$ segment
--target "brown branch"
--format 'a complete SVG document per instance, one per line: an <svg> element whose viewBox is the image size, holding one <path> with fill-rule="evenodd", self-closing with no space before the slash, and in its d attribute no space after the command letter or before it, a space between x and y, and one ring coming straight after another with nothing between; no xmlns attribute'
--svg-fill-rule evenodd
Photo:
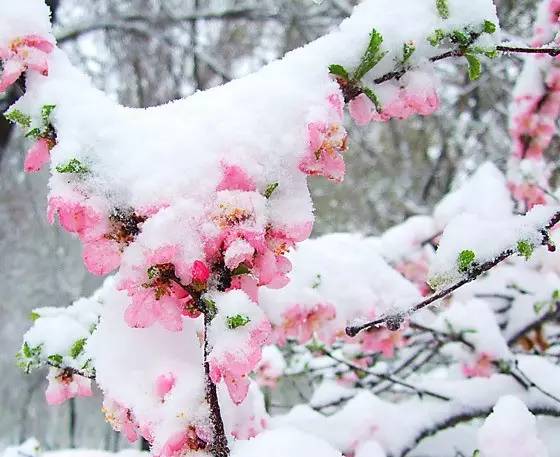
<svg viewBox="0 0 560 457"><path fill-rule="evenodd" d="M210 369L208 357L210 351L209 347L208 336L211 320L210 312L204 312L204 360L205 382L206 399L210 410L210 420L213 430L213 438L209 450L214 457L228 457L230 453L218 398L216 386L210 377Z"/></svg>
<svg viewBox="0 0 560 457"><path fill-rule="evenodd" d="M517 252L514 248L509 248L501 253L493 259L482 264L473 266L464 278L447 288L435 293L421 302L409 308L408 310L394 314L384 316L379 319L359 325L346 327L347 336L354 337L362 331L385 324L389 330L398 330L404 321L405 317L409 316L439 300L446 297L456 290L478 278L482 274L490 270ZM549 242L546 232L560 221L560 212L557 212L546 226L540 231L543 235L543 245Z"/></svg>

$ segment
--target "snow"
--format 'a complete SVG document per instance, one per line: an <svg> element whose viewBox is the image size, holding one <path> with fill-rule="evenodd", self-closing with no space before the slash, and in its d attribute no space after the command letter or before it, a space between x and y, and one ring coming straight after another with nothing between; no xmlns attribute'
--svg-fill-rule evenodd
<svg viewBox="0 0 560 457"><path fill-rule="evenodd" d="M543 442L538 438L535 418L520 400L511 396L503 396L497 403L492 414L487 418L478 433L478 442L481 457L501 457L505 455L509 457L548 457L548 452Z"/></svg>

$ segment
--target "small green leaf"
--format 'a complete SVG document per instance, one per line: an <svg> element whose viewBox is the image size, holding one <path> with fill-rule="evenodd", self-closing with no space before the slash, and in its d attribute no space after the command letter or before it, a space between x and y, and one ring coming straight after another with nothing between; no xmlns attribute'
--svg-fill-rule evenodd
<svg viewBox="0 0 560 457"><path fill-rule="evenodd" d="M22 349L22 351L23 355L27 358L32 358L33 355L30 347L28 343L26 342L24 342Z"/></svg>
<svg viewBox="0 0 560 457"><path fill-rule="evenodd" d="M70 356L75 359L76 358L83 352L85 346L86 340L87 342L86 338L83 338L78 340L71 346L70 351Z"/></svg>
<svg viewBox="0 0 560 457"><path fill-rule="evenodd" d="M533 307L535 314L540 314L542 310L546 307L548 303L544 301L540 301L535 303L534 303Z"/></svg>
<svg viewBox="0 0 560 457"><path fill-rule="evenodd" d="M341 65L335 64L333 64L329 66L329 73L333 75L341 78L347 81L350 79L349 72Z"/></svg>
<svg viewBox="0 0 560 457"><path fill-rule="evenodd" d="M436 5L439 16L443 19L448 19L450 14L449 9L448 0L436 0Z"/></svg>
<svg viewBox="0 0 560 457"><path fill-rule="evenodd" d="M17 109L13 109L10 112L4 113L4 117L9 121L13 123L17 124L24 129L27 129L31 127L31 117L28 115Z"/></svg>
<svg viewBox="0 0 560 457"><path fill-rule="evenodd" d="M48 125L50 122L50 117L53 111L56 107L56 105L44 105L41 110L41 117L44 126Z"/></svg>
<svg viewBox="0 0 560 457"><path fill-rule="evenodd" d="M244 315L238 314L234 316L228 316L226 320L227 321L227 325L229 329L233 330L246 325L251 321L249 317Z"/></svg>
<svg viewBox="0 0 560 457"><path fill-rule="evenodd" d="M368 88L364 88L363 91L366 96L373 102L378 113L381 113L382 109L382 106L380 101L376 94L370 89Z"/></svg>
<svg viewBox="0 0 560 457"><path fill-rule="evenodd" d="M269 184L265 190L264 193L265 198L269 199L277 188L278 188L279 184L278 182L274 182L274 183Z"/></svg>
<svg viewBox="0 0 560 457"><path fill-rule="evenodd" d="M470 35L469 35L463 31L458 30L454 30L451 36L452 40L458 43L463 46L467 46L471 44L471 40Z"/></svg>
<svg viewBox="0 0 560 457"><path fill-rule="evenodd" d="M41 317L40 314L34 311L32 311L29 316L30 320L33 322L34 322Z"/></svg>
<svg viewBox="0 0 560 457"><path fill-rule="evenodd" d="M56 166L56 171L60 173L69 173L82 174L87 173L90 171L88 167L83 164L77 159L73 158L67 162Z"/></svg>
<svg viewBox="0 0 560 457"><path fill-rule="evenodd" d="M463 273L469 269L473 263L476 257L475 253L471 250L463 250L459 255L457 260L458 270Z"/></svg>
<svg viewBox="0 0 560 457"><path fill-rule="evenodd" d="M474 81L479 79L481 75L482 71L482 67L480 61L476 55L471 53L465 53L465 57L468 63L469 71L469 76L470 80Z"/></svg>
<svg viewBox="0 0 560 457"><path fill-rule="evenodd" d="M359 66L355 71L352 79L359 81L373 68L380 62L387 53L386 51L381 51L381 46L383 42L383 38L381 34L374 29L373 29L370 35L370 41L367 49L362 58Z"/></svg>
<svg viewBox="0 0 560 457"><path fill-rule="evenodd" d="M63 361L63 356L59 354L56 354L48 356L48 360L57 366L58 366L62 365Z"/></svg>
<svg viewBox="0 0 560 457"><path fill-rule="evenodd" d="M310 352L317 353L321 353L325 351L325 345L317 340L313 339L312 341L305 346Z"/></svg>
<svg viewBox="0 0 560 457"><path fill-rule="evenodd" d="M481 455L481 451L477 449L478 450L476 450L473 452L473 456L471 457L480 457Z"/></svg>
<svg viewBox="0 0 560 457"><path fill-rule="evenodd" d="M246 265L242 263L236 267L232 272L232 276L237 276L244 275L250 273L250 268Z"/></svg>
<svg viewBox="0 0 560 457"><path fill-rule="evenodd" d="M441 42L445 39L446 35L445 31L441 29L436 29L432 34L427 37L427 41L434 47L435 47L439 46Z"/></svg>
<svg viewBox="0 0 560 457"><path fill-rule="evenodd" d="M29 138L38 139L42 136L42 133L40 129L38 128L33 128L33 129L29 131L25 134L25 138Z"/></svg>
<svg viewBox="0 0 560 457"><path fill-rule="evenodd" d="M496 24L488 20L485 20L483 24L483 30L484 32L489 34L493 34L496 32L497 28Z"/></svg>
<svg viewBox="0 0 560 457"><path fill-rule="evenodd" d="M416 50L416 47L414 42L410 41L409 42L405 42L403 45L403 53L402 64L404 64L409 60Z"/></svg>
<svg viewBox="0 0 560 457"><path fill-rule="evenodd" d="M213 319L217 313L217 309L216 304L213 300L207 297L202 297L202 301L205 305L207 310L208 316L209 314L210 319Z"/></svg>
<svg viewBox="0 0 560 457"><path fill-rule="evenodd" d="M520 240L517 244L517 252L527 260L529 260L532 255L534 251L534 245L530 242L526 240Z"/></svg>
<svg viewBox="0 0 560 457"><path fill-rule="evenodd" d="M553 291L552 296L552 300L556 301L560 300L560 289L557 289Z"/></svg>
<svg viewBox="0 0 560 457"><path fill-rule="evenodd" d="M498 368L500 373L505 374L510 374L511 372L511 365L509 361L501 359L501 360L498 361Z"/></svg>

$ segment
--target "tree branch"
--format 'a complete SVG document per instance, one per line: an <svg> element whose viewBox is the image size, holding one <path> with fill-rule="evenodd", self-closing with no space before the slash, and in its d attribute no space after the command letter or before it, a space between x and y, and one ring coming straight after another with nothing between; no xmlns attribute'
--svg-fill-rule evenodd
<svg viewBox="0 0 560 457"><path fill-rule="evenodd" d="M501 253L493 259L482 264L472 267L464 278L449 287L434 294L405 311L394 314L384 316L379 319L359 325L346 327L346 334L352 338L362 331L385 324L389 330L395 331L399 329L405 318L427 307L437 301L448 296L456 290L478 278L482 274L490 270L517 252L514 248L509 248ZM543 246L549 242L547 232L560 221L560 212L557 212L548 223L541 231L543 235Z"/></svg>

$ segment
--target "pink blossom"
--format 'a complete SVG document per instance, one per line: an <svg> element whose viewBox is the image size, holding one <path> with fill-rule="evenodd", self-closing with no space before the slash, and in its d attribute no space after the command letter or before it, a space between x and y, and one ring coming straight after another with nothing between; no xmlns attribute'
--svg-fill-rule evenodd
<svg viewBox="0 0 560 457"><path fill-rule="evenodd" d="M235 349L234 351L225 353L220 355L219 359L215 357L210 357L210 376L212 381L216 384L223 379L227 387L230 397L235 404L240 404L246 398L250 383L248 376L255 368L258 364L262 356L262 346L267 343L271 333L271 326L269 320L263 319L261 322L253 326L249 332L248 338L244 345Z"/></svg>
<svg viewBox="0 0 560 457"><path fill-rule="evenodd" d="M198 317L201 313L193 307L192 298L185 288L190 285L198 291L204 290L210 273L204 262L200 261L195 261L190 268L181 258L181 251L178 246L168 245L152 251L148 251L144 254L145 260L141 265L134 266L130 275L126 276L117 286L119 290L126 290L132 301L125 312L125 319L129 326L136 328L148 327L158 322L166 329L172 331L180 331L183 327L182 316Z"/></svg>
<svg viewBox="0 0 560 457"><path fill-rule="evenodd" d="M48 204L48 220L52 225L55 215L58 215L60 224L67 232L74 233L81 237L86 237L91 232L96 230L103 221L103 217L101 213L91 206L78 201L68 200L61 197L50 197Z"/></svg>
<svg viewBox="0 0 560 457"><path fill-rule="evenodd" d="M265 285L273 289L278 289L283 287L288 284L289 278L285 275L291 271L291 263L287 258L281 255L275 255L272 251L268 250L255 258L255 270L259 280L259 285Z"/></svg>
<svg viewBox="0 0 560 457"><path fill-rule="evenodd" d="M206 433L199 428L192 425L186 428L186 430L177 432L168 439L164 445L158 457L180 457L193 451L198 451L206 449L209 438Z"/></svg>
<svg viewBox="0 0 560 457"><path fill-rule="evenodd" d="M116 401L105 398L103 405L103 410L106 420L112 427L116 431L123 433L129 442L132 443L136 441L140 435L140 427L135 420L132 411ZM143 435L147 439L146 437L150 437L151 433ZM149 428L143 427L145 433Z"/></svg>
<svg viewBox="0 0 560 457"><path fill-rule="evenodd" d="M393 358L396 348L402 347L406 344L402 331L391 331L385 328L376 328L363 333L361 342L362 350L365 352L382 353L385 358Z"/></svg>
<svg viewBox="0 0 560 457"><path fill-rule="evenodd" d="M246 262L251 262L255 253L255 248L246 241L242 239L239 239L232 242L226 250L224 254L224 262L227 268L231 270L235 270L241 263Z"/></svg>
<svg viewBox="0 0 560 457"><path fill-rule="evenodd" d="M50 405L60 405L70 398L79 397L87 397L92 395L91 384L90 379L84 377L76 374L68 369L51 368L47 377L49 384L45 393L47 403Z"/></svg>
<svg viewBox="0 0 560 457"><path fill-rule="evenodd" d="M49 161L50 157L50 150L53 146L52 141L46 138L39 138L32 148L30 148L27 154L24 165L24 169L26 173L36 172L40 171L43 166Z"/></svg>
<svg viewBox="0 0 560 457"><path fill-rule="evenodd" d="M309 309L305 308L298 304L291 306L283 315L283 322L276 330L276 335L277 343L283 345L290 338L297 340L300 344L304 344L311 340L316 333L320 333L325 325L336 318L336 309L331 304L325 303L320 303ZM323 339L330 339L323 333Z"/></svg>
<svg viewBox="0 0 560 457"><path fill-rule="evenodd" d="M104 276L118 268L121 261L121 252L117 243L106 238L102 237L102 238L84 243L82 256L85 265L89 272L98 276Z"/></svg>
<svg viewBox="0 0 560 457"><path fill-rule="evenodd" d="M222 164L223 172L223 178L216 190L218 191L229 190L252 191L256 191L256 186L254 182L240 166Z"/></svg>
<svg viewBox="0 0 560 457"><path fill-rule="evenodd" d="M253 277L249 275L237 275L232 278L230 290L241 290L245 292L253 302L257 303L259 302L258 289L258 281Z"/></svg>
<svg viewBox="0 0 560 457"><path fill-rule="evenodd" d="M34 35L29 35L16 39L10 42L8 48L0 49L0 58L3 62L3 72L0 81L0 92L4 92L8 88L27 70L32 70L45 76L48 76L48 62L47 55L53 51L54 45L44 38Z"/></svg>
<svg viewBox="0 0 560 457"><path fill-rule="evenodd" d="M357 125L362 126L366 125L371 122L375 108L375 106L368 96L362 93L350 101L349 106L349 111L352 118L355 121Z"/></svg>
<svg viewBox="0 0 560 457"><path fill-rule="evenodd" d="M464 363L462 366L463 375L468 378L477 377L483 377L487 378L491 376L494 372L494 368L493 363L494 359L490 354L483 353L477 359L474 364L468 364Z"/></svg>
<svg viewBox="0 0 560 457"><path fill-rule="evenodd" d="M299 165L299 169L303 172L309 175L323 176L337 182L342 182L345 172L345 167L344 160L341 154L347 150L347 133L343 126L339 123L335 123L313 122L308 125L308 147L305 155Z"/></svg>
<svg viewBox="0 0 560 457"><path fill-rule="evenodd" d="M158 398L163 402L167 394L172 390L175 385L176 379L173 373L166 373L168 374L163 374L159 376L156 380L155 385L155 393Z"/></svg>

